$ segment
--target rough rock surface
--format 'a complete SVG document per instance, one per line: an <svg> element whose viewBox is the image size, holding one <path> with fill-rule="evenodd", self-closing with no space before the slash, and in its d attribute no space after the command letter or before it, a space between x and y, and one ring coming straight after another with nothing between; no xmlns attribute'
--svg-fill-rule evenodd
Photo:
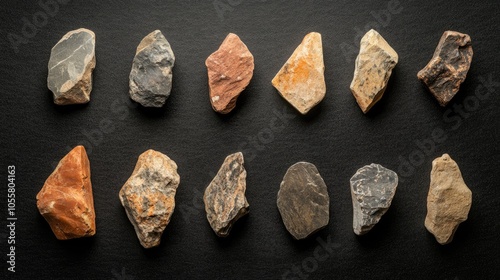
<svg viewBox="0 0 500 280"><path fill-rule="evenodd" d="M461 222L467 220L472 201L472 193L465 183L459 168L456 162L450 158L449 154L445 154L441 157L437 158L432 162L431 179L429 191L427 199L427 213L425 221L425 226L428 231L432 233L440 244L446 244L452 241L455 232Z"/></svg>
<svg viewBox="0 0 500 280"><path fill-rule="evenodd" d="M59 105L82 104L90 102L90 95L92 88L92 73L96 65L95 50L95 34L90 30L81 28L69 32L63 36L59 42L52 48L48 66L48 75L47 82L48 88L52 91L55 104Z"/></svg>
<svg viewBox="0 0 500 280"><path fill-rule="evenodd" d="M355 62L355 70L353 79L350 86L351 91L363 113L367 113L382 97L385 91L393 69L398 62L398 56L396 52L378 32L372 29L363 36L360 43L360 50Z"/></svg>
<svg viewBox="0 0 500 280"><path fill-rule="evenodd" d="M227 156L217 174L206 189L204 195L204 201L207 218L213 230L219 237L224 237L228 236L233 225L237 220L248 213L249 209L249 205L245 197L246 185L246 171L244 167L244 160L242 152L238 152Z"/></svg>
<svg viewBox="0 0 500 280"><path fill-rule="evenodd" d="M286 228L295 239L303 239L323 228L329 223L329 197L327 187L317 169L313 164L305 162L298 162L290 167L287 171L281 183L277 198L277 205L283 221Z"/></svg>
<svg viewBox="0 0 500 280"><path fill-rule="evenodd" d="M469 35L453 31L445 31L440 40L432 58L428 64L423 69L418 72L417 76L428 88L437 100L441 106L446 106L458 91L461 84L465 79L471 64L473 53L471 43L471 39Z"/></svg>
<svg viewBox="0 0 500 280"><path fill-rule="evenodd" d="M205 63L208 71L209 95L212 107L216 112L224 114L228 113L235 108L237 99L242 91L244 90L252 79L254 67L254 58L246 46L235 33L229 33L217 51L213 53L207 58Z"/></svg>
<svg viewBox="0 0 500 280"><path fill-rule="evenodd" d="M151 248L159 245L163 231L169 223L175 207L175 194L180 181L176 163L167 156L159 152L153 150L149 150L140 155L134 170L130 177L120 190L119 195L121 203L125 209L127 215L135 230L141 245L145 248Z"/></svg>
<svg viewBox="0 0 500 280"><path fill-rule="evenodd" d="M90 165L84 146L77 146L64 157L60 161L53 173L48 177L43 187L36 196L38 209L41 214L49 224L57 239L64 240L76 238L93 236L96 231L94 206L90 172Z"/></svg>
<svg viewBox="0 0 500 280"><path fill-rule="evenodd" d="M374 225L378 223L381 218L387 211L391 204L393 198L395 194L398 183L398 177L396 173L378 164L370 164L361 168L354 174L350 180L351 191L353 207L353 229L356 235L363 235L372 229Z"/></svg>
<svg viewBox="0 0 500 280"><path fill-rule="evenodd" d="M306 114L315 106L322 101L326 93L326 86L324 76L324 68L322 41L321 34L313 32L306 35L302 42L272 80L273 86L278 90L282 97L286 100L302 114Z"/></svg>
<svg viewBox="0 0 500 280"><path fill-rule="evenodd" d="M172 71L175 61L175 57L170 45L160 30L155 30L146 36L140 43L137 48L129 78L130 95L131 99L139 103L145 107L162 107L170 95L172 86Z"/></svg>

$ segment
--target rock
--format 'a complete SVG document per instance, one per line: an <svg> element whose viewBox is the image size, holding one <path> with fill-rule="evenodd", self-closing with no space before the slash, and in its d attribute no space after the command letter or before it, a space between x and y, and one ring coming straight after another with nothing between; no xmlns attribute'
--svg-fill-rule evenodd
<svg viewBox="0 0 500 280"><path fill-rule="evenodd" d="M382 97L385 91L393 69L398 62L398 55L395 51L378 32L372 29L363 36L360 43L360 50L355 62L355 67L354 76L350 86L351 91L363 113L367 113Z"/></svg>
<svg viewBox="0 0 500 280"><path fill-rule="evenodd" d="M374 225L378 223L381 218L387 211L391 204L393 198L395 194L398 183L398 177L395 172L377 164L372 163L357 170L350 180L351 191L353 207L353 229L356 235L361 235L365 234L372 229Z"/></svg>
<svg viewBox="0 0 500 280"><path fill-rule="evenodd" d="M61 160L53 172L47 179L44 185L36 197L37 201L37 207L40 213L49 224L57 239L62 240L93 236L96 232L94 204L93 199L90 171L90 164L84 146L78 146L73 149L65 156Z"/></svg>
<svg viewBox="0 0 500 280"><path fill-rule="evenodd" d="M243 165L244 161L243 154L239 152L227 156L217 174L206 189L204 195L204 202L208 220L215 233L220 237L224 237L228 236L233 224L240 218L248 213L249 209L249 205L245 197L246 185L246 171Z"/></svg>
<svg viewBox="0 0 500 280"><path fill-rule="evenodd" d="M139 156L135 169L130 177L120 190L119 195L121 203L125 209L127 215L134 228L140 242L144 248L151 248L159 245L162 234L164 230L169 223L175 207L175 194L180 181L176 163L167 156L159 152L152 150L148 150Z"/></svg>
<svg viewBox="0 0 500 280"><path fill-rule="evenodd" d="M129 78L130 95L131 99L139 103L145 107L162 107L170 95L172 86L172 71L175 61L175 57L170 45L160 30L155 30L146 36L140 43L137 48Z"/></svg>
<svg viewBox="0 0 500 280"><path fill-rule="evenodd" d="M324 76L324 68L322 41L321 34L313 32L306 35L302 42L272 80L273 86L278 90L282 97L286 100L302 114L306 114L315 106L322 101L326 93L326 86Z"/></svg>
<svg viewBox="0 0 500 280"><path fill-rule="evenodd" d="M472 201L472 193L463 180L460 170L456 162L450 158L449 154L445 154L441 157L437 158L432 162L432 166L430 186L427 201L427 213L425 221L425 226L429 232L433 234L438 242L443 245L451 242L456 231L460 223L467 220Z"/></svg>
<svg viewBox="0 0 500 280"><path fill-rule="evenodd" d="M290 167L287 171L281 183L277 198L277 205L284 224L286 228L293 237L298 240L306 238L312 234L325 227L329 222L329 206L330 202L327 187L314 164L304 162L298 162Z"/></svg>
<svg viewBox="0 0 500 280"><path fill-rule="evenodd" d="M235 108L237 99L242 91L246 88L253 76L254 64L254 58L246 46L235 33L229 33L217 51L213 53L207 58L205 63L207 68L208 73L209 91L210 101L213 109L217 112L223 114L227 114Z"/></svg>
<svg viewBox="0 0 500 280"><path fill-rule="evenodd" d="M417 76L428 88L437 100L441 106L446 106L458 91L461 84L465 79L471 63L473 54L471 43L471 39L469 35L453 31L445 31L440 40L432 58L428 64L423 69L418 72Z"/></svg>
<svg viewBox="0 0 500 280"><path fill-rule="evenodd" d="M47 83L48 87L53 93L54 103L58 105L83 104L90 102L90 95L92 88L92 73L96 65L95 50L95 34L90 30L82 28L68 32L52 49L48 65L48 74Z"/></svg>

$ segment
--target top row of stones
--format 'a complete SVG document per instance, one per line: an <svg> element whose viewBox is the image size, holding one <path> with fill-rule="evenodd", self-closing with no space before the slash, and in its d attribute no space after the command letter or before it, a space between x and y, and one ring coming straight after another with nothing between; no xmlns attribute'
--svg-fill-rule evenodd
<svg viewBox="0 0 500 280"><path fill-rule="evenodd" d="M89 102L92 88L92 72L96 65L95 52L95 33L89 30L82 28L67 33L52 49L48 67L48 88L53 92L54 103L59 105L80 104ZM313 32L306 35L302 42L272 80L272 84L287 101L302 114L306 114L323 99L326 93L323 53L321 34ZM175 62L175 56L169 43L161 31L155 30L144 38L138 45L129 78L130 98L145 107L162 107L170 95L172 87L172 72ZM218 50L210 55L205 62L208 72L209 94L212 107L218 113L227 114L235 108L238 97L251 81L254 69L254 57L246 46L236 34L229 33ZM461 84L465 79L471 63L473 52L469 35L447 30L442 36L431 60L417 75L435 97L441 106L446 106L458 91ZM350 86L351 91L363 113L367 113L383 96L392 72L398 61L398 54L378 32L372 29L363 36L360 43L360 50L355 62L354 76Z"/></svg>

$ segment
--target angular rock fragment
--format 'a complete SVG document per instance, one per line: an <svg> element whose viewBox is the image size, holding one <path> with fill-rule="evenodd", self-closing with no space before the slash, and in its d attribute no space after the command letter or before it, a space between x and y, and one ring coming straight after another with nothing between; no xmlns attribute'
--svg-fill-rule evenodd
<svg viewBox="0 0 500 280"><path fill-rule="evenodd" d="M90 30L81 28L69 32L63 36L59 42L52 48L50 59L48 65L48 73L47 82L48 88L52 91L55 104L59 105L82 104L90 102L90 95L92 88L92 73L96 65L95 50L95 34Z"/></svg>
<svg viewBox="0 0 500 280"><path fill-rule="evenodd" d="M353 229L356 235L361 235L365 234L372 229L374 225L378 223L381 218L386 212L390 206L393 198L395 194L398 183L398 177L395 172L377 164L372 163L357 170L350 180L351 191L353 207Z"/></svg>
<svg viewBox="0 0 500 280"><path fill-rule="evenodd" d="M90 165L84 146L77 146L64 157L61 160L54 171L47 179L43 187L37 195L37 207L40 213L49 224L57 239L62 240L93 236L96 231L94 206L90 172Z"/></svg>
<svg viewBox="0 0 500 280"><path fill-rule="evenodd" d="M441 106L446 106L458 91L461 84L465 79L471 63L473 54L471 43L471 39L469 35L453 31L445 31L440 40L432 58L426 66L418 72L417 76L428 88L437 100Z"/></svg>
<svg viewBox="0 0 500 280"><path fill-rule="evenodd" d="M273 86L278 90L282 97L286 100L302 114L306 114L315 106L322 101L326 93L326 86L324 76L324 69L323 52L321 34L313 32L306 35L302 42L272 80Z"/></svg>
<svg viewBox="0 0 500 280"><path fill-rule="evenodd" d="M281 183L277 198L277 205L284 224L286 228L293 237L298 240L306 238L312 234L325 227L329 222L329 197L327 187L317 169L313 164L305 162L298 162L290 167L287 171Z"/></svg>
<svg viewBox="0 0 500 280"><path fill-rule="evenodd" d="M243 165L244 161L243 154L240 152L228 155L220 168L217 174L206 189L204 195L204 201L207 218L216 235L223 237L228 236L233 225L237 220L248 213L249 209L249 205L245 197L246 185L246 171Z"/></svg>
<svg viewBox="0 0 500 280"><path fill-rule="evenodd" d="M218 50L210 55L205 62L208 73L209 91L210 101L213 109L217 112L223 114L229 113L235 108L237 99L242 91L244 90L252 79L254 67L254 58L246 46L235 33L229 33Z"/></svg>
<svg viewBox="0 0 500 280"><path fill-rule="evenodd" d="M175 57L170 45L160 30L155 30L146 36L140 43L137 48L129 78L130 95L131 99L139 103L145 107L162 107L170 95L172 86L172 71L175 61Z"/></svg>
<svg viewBox="0 0 500 280"><path fill-rule="evenodd" d="M180 181L176 163L167 156L159 152L152 150L148 150L139 156L135 169L130 177L120 190L119 195L121 203L125 209L127 215L134 228L140 242L144 248L151 248L159 245L163 231L169 223L175 208L175 194Z"/></svg>
<svg viewBox="0 0 500 280"><path fill-rule="evenodd" d="M360 50L355 62L355 70L353 79L350 86L351 91L363 113L367 113L382 97L385 91L393 69L398 62L398 56L396 52L378 32L372 29L363 36L360 43Z"/></svg>
<svg viewBox="0 0 500 280"><path fill-rule="evenodd" d="M456 231L460 223L467 220L472 201L472 193L465 183L459 168L456 162L450 158L447 153L432 162L431 181L427 201L427 213L425 221L425 228L435 236L437 242L444 245L451 242Z"/></svg>

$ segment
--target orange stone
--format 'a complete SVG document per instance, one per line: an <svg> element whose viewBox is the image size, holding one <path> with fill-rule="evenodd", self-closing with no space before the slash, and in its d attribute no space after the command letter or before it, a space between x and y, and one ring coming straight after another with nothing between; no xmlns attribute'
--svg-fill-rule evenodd
<svg viewBox="0 0 500 280"><path fill-rule="evenodd" d="M90 164L84 146L77 146L64 157L53 172L47 179L43 187L37 195L37 206L41 215L44 217L49 224L57 239L64 240L76 238L93 236L96 231L94 206L90 174Z"/></svg>

